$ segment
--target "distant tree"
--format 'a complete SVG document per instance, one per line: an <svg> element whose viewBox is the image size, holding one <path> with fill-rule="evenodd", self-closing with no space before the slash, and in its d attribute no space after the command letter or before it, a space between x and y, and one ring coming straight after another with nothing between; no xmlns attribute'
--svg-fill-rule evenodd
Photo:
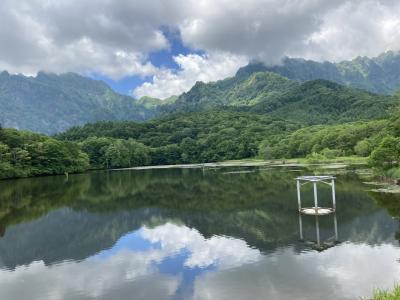
<svg viewBox="0 0 400 300"><path fill-rule="evenodd" d="M370 155L373 149L373 147L371 141L368 139L364 139L362 140L357 142L357 143L354 148L354 152L358 155L364 157L366 157Z"/></svg>
<svg viewBox="0 0 400 300"><path fill-rule="evenodd" d="M380 169L389 169L398 166L399 162L400 154L400 138L389 136L384 138L377 148L371 153L370 160L371 165Z"/></svg>

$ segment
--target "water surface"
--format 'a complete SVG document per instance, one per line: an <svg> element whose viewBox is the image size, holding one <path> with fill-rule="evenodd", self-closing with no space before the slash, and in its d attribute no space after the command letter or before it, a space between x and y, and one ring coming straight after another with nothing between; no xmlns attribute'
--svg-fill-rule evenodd
<svg viewBox="0 0 400 300"><path fill-rule="evenodd" d="M63 177L49 177L0 182L0 299L219 299L357 299L361 296L370 297L373 288L389 288L400 280L399 239L400 198L395 195L376 194L368 191L371 187L362 183L363 179L353 172L340 172L337 176L337 214L316 218L312 216L299 217L294 178L301 174L313 174L315 170L290 168L242 167L231 168L136 170L101 172ZM330 197L329 187L321 187L319 194L322 203L328 205ZM311 204L312 194L311 187L304 186L304 205ZM320 244L316 245L318 228Z"/></svg>

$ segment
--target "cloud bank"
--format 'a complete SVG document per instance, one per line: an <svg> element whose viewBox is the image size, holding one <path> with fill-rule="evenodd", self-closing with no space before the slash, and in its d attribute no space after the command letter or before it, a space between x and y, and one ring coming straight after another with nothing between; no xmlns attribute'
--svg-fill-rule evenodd
<svg viewBox="0 0 400 300"><path fill-rule="evenodd" d="M35 74L39 69L58 73L72 71L88 74L99 73L116 80L128 76L149 76L153 80L134 90L135 95L146 95L164 97L182 92L199 80L210 81L234 74L233 70L254 59L277 64L283 56L305 57L309 59L339 61L361 55L375 56L385 50L400 50L400 2L393 0L239 0L235 1L223 0L148 0L144 2L137 0L19 0L3 0L0 9L0 68L14 73ZM173 70L156 67L149 59L149 54L170 49L171 45L165 33L165 29L179 32L183 44L191 49L204 51L205 55L179 55L174 58L181 69Z"/></svg>

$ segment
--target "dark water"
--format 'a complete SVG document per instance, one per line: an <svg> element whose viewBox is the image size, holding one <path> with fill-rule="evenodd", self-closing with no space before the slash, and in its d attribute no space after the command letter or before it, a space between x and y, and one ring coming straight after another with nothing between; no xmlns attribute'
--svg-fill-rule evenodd
<svg viewBox="0 0 400 300"><path fill-rule="evenodd" d="M0 299L41 299L290 299L357 299L371 295L373 288L389 288L400 279L399 223L400 211L400 197L373 194L355 173L338 174L336 189L338 206L337 215L319 217L305 216L299 219L294 178L300 174L313 174L311 170L252 168L222 168L218 169L176 169L104 172L66 177L52 177L0 182ZM324 202L330 197L330 189L320 187L319 196ZM311 203L311 188L305 188L304 200ZM320 247L315 246L317 225L320 236Z"/></svg>

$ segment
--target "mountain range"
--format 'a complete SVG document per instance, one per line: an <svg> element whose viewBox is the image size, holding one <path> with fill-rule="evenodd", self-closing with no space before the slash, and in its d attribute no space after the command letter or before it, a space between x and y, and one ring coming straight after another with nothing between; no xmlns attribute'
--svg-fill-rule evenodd
<svg viewBox="0 0 400 300"><path fill-rule="evenodd" d="M204 111L223 108L238 111L246 111L310 125L315 124L340 123L365 119L374 119L384 117L389 109L398 102L398 98L392 96L375 94L359 89L344 86L337 83L321 79L300 82L289 79L275 73L267 72L256 72L243 77L236 75L235 77L208 84L198 83L188 92L182 95L173 103L162 106L160 111L164 114L173 113L182 113Z"/></svg>
<svg viewBox="0 0 400 300"><path fill-rule="evenodd" d="M302 59L286 58L281 65L267 66L261 63L252 63L238 70L235 76L215 82L207 83L198 82L187 92L179 96L163 100L147 97L137 99L116 93L103 82L72 73L58 75L39 72L35 78L21 75L11 75L6 72L0 73L0 123L5 127L11 127L50 134L62 131L73 126L101 120L122 120L145 121L152 118L178 113L205 111L217 109L251 112L308 124L338 123L363 119L380 118L386 115L387 111L396 103L398 98L390 95L400 88L400 53L387 52L375 58L359 57L353 60L337 63L325 62L321 63Z"/></svg>
<svg viewBox="0 0 400 300"><path fill-rule="evenodd" d="M11 75L4 71L0 75L0 122L3 126L45 133L49 134L65 130L70 127L100 120L119 120L123 119L141 121L154 117L155 110L137 102L134 98L118 94L103 82L95 80L73 73L68 73L60 75L39 72L35 78L21 75Z"/></svg>
<svg viewBox="0 0 400 300"><path fill-rule="evenodd" d="M400 89L400 52L388 51L374 58L362 57L358 57L349 61L343 61L338 63L326 62L317 62L310 60L295 58L285 58L281 65L267 66L261 63L254 63L242 68L238 71L237 76L246 76L254 72L267 71L276 73L293 80L304 81L319 79L324 79L348 86L366 90L374 93L383 94L391 94Z"/></svg>

